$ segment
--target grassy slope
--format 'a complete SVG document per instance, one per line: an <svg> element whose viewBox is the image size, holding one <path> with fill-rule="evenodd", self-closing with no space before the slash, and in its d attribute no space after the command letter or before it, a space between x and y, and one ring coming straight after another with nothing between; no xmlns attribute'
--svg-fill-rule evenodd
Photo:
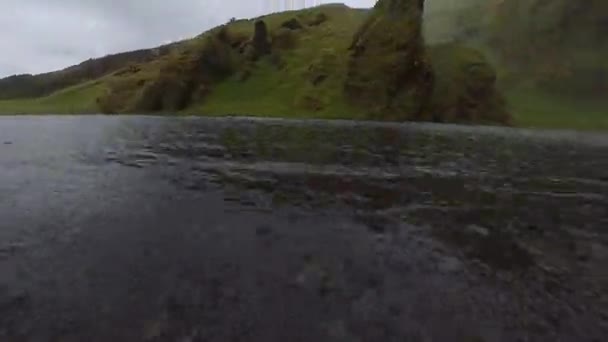
<svg viewBox="0 0 608 342"><path fill-rule="evenodd" d="M595 102L562 98L559 98L554 95L549 95L535 89L517 88L510 89L505 92L510 108L517 126L536 128L543 128L566 129L587 130L608 131L608 102L597 101Z"/></svg>
<svg viewBox="0 0 608 342"><path fill-rule="evenodd" d="M482 44L474 43L468 44L483 52L493 65L497 66L497 73L499 81L499 88L507 100L508 106L508 111L512 114L515 126L529 128L554 129L570 129L590 131L608 131L608 99L601 99L591 100L560 96L541 90L529 82L523 82L517 75L513 76L511 72L503 65L499 61L494 52Z"/></svg>
<svg viewBox="0 0 608 342"><path fill-rule="evenodd" d="M345 103L342 90L344 72L338 70L318 88L312 87L306 80L305 75L311 63L328 49L338 57L336 68L346 68L346 54L342 53L350 42L353 34L365 18L365 11L352 10L335 6L322 8L330 17L330 22L315 28L309 28L301 35L297 48L281 52L285 67L279 71L269 60L262 60L254 70L249 80L243 81L234 76L216 87L203 103L195 104L186 110L183 114L212 115L240 115L285 117L352 118L363 118L364 112ZM608 105L600 103L593 104L558 98L525 89L506 88L506 95L517 126L547 128L608 129ZM39 114L46 113L60 114L65 113L99 113L95 100L105 90L112 77L102 79L68 88L43 98L22 100L10 100L0 101L0 113L8 114L27 113ZM320 98L327 106L315 113L294 104L309 94ZM296 16L300 12L286 12L266 16L265 20L271 31L283 22ZM231 29L252 33L253 21L241 21L231 25ZM157 63L148 63L144 68L148 70L156 69ZM197 38L184 44L196 43Z"/></svg>
<svg viewBox="0 0 608 342"><path fill-rule="evenodd" d="M100 113L95 100L105 88L102 81L92 81L63 89L46 97L27 99L5 100L0 101L0 114L71 114L94 113Z"/></svg>
<svg viewBox="0 0 608 342"><path fill-rule="evenodd" d="M354 33L365 17L365 11L354 10L341 6L324 6L323 12L330 17L329 21L318 27L308 28L300 32L296 48L282 51L281 56L284 66L279 70L267 59L261 60L246 81L240 81L236 75L215 88L202 104L196 105L185 112L206 115L220 115L243 114L254 116L292 117L345 118L363 118L363 112L347 104L343 96L342 86L346 69L347 49ZM339 70L333 70L331 75L324 83L317 87L310 86L306 76L309 66L321 57L326 52L336 57L335 66ZM298 11L272 15L265 18L270 31L274 31L282 23L296 16ZM320 99L325 105L323 109L313 113L295 104L307 96L312 96ZM239 29L251 32L253 27L253 21L242 25Z"/></svg>

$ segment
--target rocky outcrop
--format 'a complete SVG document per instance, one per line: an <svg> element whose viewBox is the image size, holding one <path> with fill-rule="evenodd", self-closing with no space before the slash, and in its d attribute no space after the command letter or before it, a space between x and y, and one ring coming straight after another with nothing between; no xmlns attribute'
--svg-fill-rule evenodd
<svg viewBox="0 0 608 342"><path fill-rule="evenodd" d="M345 86L346 95L352 103L362 106L373 115L385 119L406 120L415 119L422 120L429 119L427 107L433 88L433 72L426 55L422 33L422 13L424 0L379 0L366 21L355 35L350 48L350 55Z"/></svg>
<svg viewBox="0 0 608 342"><path fill-rule="evenodd" d="M172 56L159 62L159 70L155 73L146 72L141 70L135 73L117 73L105 92L97 98L97 104L101 111L105 113L136 112L140 113L149 112L176 112L184 109L194 101L201 102L210 91L214 85L237 72L240 68L241 57L233 46L238 46L239 42L244 40L242 36L231 32L224 26L212 31L199 43Z"/></svg>
<svg viewBox="0 0 608 342"><path fill-rule="evenodd" d="M435 84L432 97L429 106L432 121L440 122L489 123L510 124L510 116L506 110L505 101L496 86L497 77L496 72L483 55L477 50L457 44L443 44L427 49L435 72Z"/></svg>
<svg viewBox="0 0 608 342"><path fill-rule="evenodd" d="M254 34L251 43L251 57L254 61L262 56L270 54L271 50L271 46L267 27L266 23L262 20L258 20L255 24L254 29Z"/></svg>

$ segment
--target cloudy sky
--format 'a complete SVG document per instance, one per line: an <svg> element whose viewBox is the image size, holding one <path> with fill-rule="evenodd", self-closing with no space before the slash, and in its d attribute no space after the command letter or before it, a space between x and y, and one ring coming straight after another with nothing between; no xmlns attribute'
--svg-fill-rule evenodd
<svg viewBox="0 0 608 342"><path fill-rule="evenodd" d="M164 43L194 36L213 26L225 22L232 17L242 18L256 16L278 8L276 4L286 2L283 0L0 0L0 41L3 45L0 57L0 77L24 73L37 73L54 70L78 63L91 57L98 57L113 53L141 48L153 47ZM376 1L372 0L344 0L351 7L370 7ZM295 0L294 3L302 3L302 0ZM319 2L337 2L336 0L324 1ZM311 4L315 0L305 0Z"/></svg>

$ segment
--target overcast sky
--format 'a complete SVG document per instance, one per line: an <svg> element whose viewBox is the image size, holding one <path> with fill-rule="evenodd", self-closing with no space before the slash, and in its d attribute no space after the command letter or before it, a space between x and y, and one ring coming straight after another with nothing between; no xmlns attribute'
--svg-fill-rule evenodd
<svg viewBox="0 0 608 342"><path fill-rule="evenodd" d="M24 73L39 73L63 68L80 62L92 57L98 57L113 53L156 46L161 44L194 36L233 17L241 18L252 17L277 9L277 4L285 0L0 0L0 41L2 45L0 56L0 77ZM371 7L375 0L344 0L351 7ZM325 3L336 2L336 0L320 1ZM302 3L302 0L295 0L294 3ZM306 0L309 4L315 0Z"/></svg>

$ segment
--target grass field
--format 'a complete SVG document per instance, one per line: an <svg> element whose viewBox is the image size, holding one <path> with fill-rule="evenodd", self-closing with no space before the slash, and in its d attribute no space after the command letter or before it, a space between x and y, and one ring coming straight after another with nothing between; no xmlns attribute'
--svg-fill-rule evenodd
<svg viewBox="0 0 608 342"><path fill-rule="evenodd" d="M100 113L96 101L99 94L104 90L104 85L98 81L90 82L67 88L45 97L28 99L4 100L0 101L0 114L10 115L19 114L79 114Z"/></svg>
<svg viewBox="0 0 608 342"><path fill-rule="evenodd" d="M551 96L532 90L521 89L521 90L506 91L506 96L509 104L510 110L513 116L515 125L519 127L554 129L595 130L599 131L608 130L608 100L602 103L589 101L560 98L556 96Z"/></svg>

